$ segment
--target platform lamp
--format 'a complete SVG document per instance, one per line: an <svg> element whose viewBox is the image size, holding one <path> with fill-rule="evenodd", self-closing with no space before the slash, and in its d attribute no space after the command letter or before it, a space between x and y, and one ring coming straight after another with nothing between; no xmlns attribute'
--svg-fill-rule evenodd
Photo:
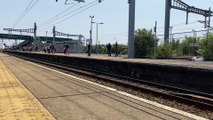
<svg viewBox="0 0 213 120"><path fill-rule="evenodd" d="M91 24L90 29L89 33L90 31L90 37L89 46L93 45L92 44L92 28L93 20L94 16L89 16L91 20L90 22ZM88 48L88 56L92 55L91 54L91 48Z"/></svg>
<svg viewBox="0 0 213 120"><path fill-rule="evenodd" d="M96 23L96 55L98 53L97 49L98 37L98 25L101 24L105 24L102 22L94 22L92 23Z"/></svg>

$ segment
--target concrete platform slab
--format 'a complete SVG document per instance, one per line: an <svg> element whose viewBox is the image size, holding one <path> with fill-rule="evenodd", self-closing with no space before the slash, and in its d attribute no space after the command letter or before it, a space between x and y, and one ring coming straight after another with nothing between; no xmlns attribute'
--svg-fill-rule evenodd
<svg viewBox="0 0 213 120"><path fill-rule="evenodd" d="M84 119L89 120L144 120L150 120L167 119L171 120L184 119L182 120L190 119L206 119L198 116L195 118L194 117L182 114L162 107L158 107L150 102L150 103L145 102L141 100L110 88L104 87L95 83L87 82L83 79L77 78L74 76L67 75L64 73L58 72L45 67L39 67L39 66L11 56L7 57L0 57L0 58L16 76L39 100L49 111L56 119L65 120L80 120Z"/></svg>
<svg viewBox="0 0 213 120"><path fill-rule="evenodd" d="M2 59L0 58L0 119L3 120L22 120L20 119L35 120L37 119L42 120L53 120L55 119L41 104L23 85L14 75L2 61ZM1 57L3 56L1 54L0 57Z"/></svg>

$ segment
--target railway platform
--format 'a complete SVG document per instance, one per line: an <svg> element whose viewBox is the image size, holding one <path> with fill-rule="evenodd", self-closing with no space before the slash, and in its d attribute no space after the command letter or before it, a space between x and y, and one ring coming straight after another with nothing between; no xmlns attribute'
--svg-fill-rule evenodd
<svg viewBox="0 0 213 120"><path fill-rule="evenodd" d="M51 119L68 120L107 120L156 120L160 119L177 120L190 120L194 119L201 120L205 120L205 118L194 115L180 110L159 104L155 102L140 98L118 90L86 80L86 79L81 78L55 70L33 63L5 54L0 53L0 77L1 81L0 108L0 119L37 119L43 119L47 120Z"/></svg>
<svg viewBox="0 0 213 120"><path fill-rule="evenodd" d="M86 58L90 59L107 60L123 62L138 63L142 63L158 65L178 66L180 66L192 68L205 69L209 70L213 70L213 61L191 61L184 59L155 59L147 58L143 59L139 58L130 59L125 55L120 56L118 57L114 57L114 55L110 56L109 56L106 54L92 54L91 56L87 56L87 54L82 54L72 53L69 55L65 55L61 53L56 53L55 55L69 56L72 57ZM43 54L47 54L45 53L40 53Z"/></svg>
<svg viewBox="0 0 213 120"><path fill-rule="evenodd" d="M10 69L6 66L2 60L2 58L7 57L6 55L0 54L0 101L0 119L3 120L20 120L24 119L29 120L54 120L54 118L44 107L33 95L16 77Z"/></svg>

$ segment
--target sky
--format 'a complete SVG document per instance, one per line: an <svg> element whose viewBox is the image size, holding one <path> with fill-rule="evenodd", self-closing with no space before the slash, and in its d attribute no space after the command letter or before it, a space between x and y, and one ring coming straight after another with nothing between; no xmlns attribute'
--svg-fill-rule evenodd
<svg viewBox="0 0 213 120"><path fill-rule="evenodd" d="M64 4L66 0L58 0L58 3L54 0L39 0L32 8L23 18L14 28L23 28L21 29L33 28L35 22L37 23L38 29L37 35L39 36L46 35L47 30L47 36L53 36L52 32L53 26L56 26L56 31L72 34L80 34L84 35L87 40L89 38L90 22L89 16L94 16L94 22L102 22L105 23L98 26L98 40L101 44L105 44L109 42L114 43L117 41L120 44L127 44L128 32L128 12L129 8L128 4L128 0L105 0L83 11L86 7L86 6L94 1L99 1L97 0L85 0L85 3L77 3L72 0L68 0L68 5ZM136 0L135 23L135 29L144 28L148 29L152 29L156 20L158 22L158 26L157 33L160 38L163 33L164 27L165 4L165 0ZM7 33L7 31L3 31L3 28L9 28L13 27L16 22L21 15L27 8L27 7L31 1L36 2L37 0L5 0L1 1L0 8L0 33ZM198 30L204 29L204 25L196 20L204 20L204 17L199 15L193 14L189 14L189 24L187 25L184 24L186 20L186 13L182 11L171 9L171 26L173 27L172 32L175 33L187 31ZM188 4L202 9L209 9L209 7L213 7L213 0L181 0ZM96 26L97 25L93 24L93 44L95 44L96 36ZM52 22L48 20L56 16L60 18ZM67 8L68 12L60 13L66 10ZM205 33L200 33L197 36L204 34ZM178 38L182 36L174 36Z"/></svg>

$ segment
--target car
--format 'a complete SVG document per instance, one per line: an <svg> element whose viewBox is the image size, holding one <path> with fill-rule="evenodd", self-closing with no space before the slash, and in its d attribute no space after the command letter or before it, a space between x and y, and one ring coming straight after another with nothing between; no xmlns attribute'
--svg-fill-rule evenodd
<svg viewBox="0 0 213 120"><path fill-rule="evenodd" d="M200 56L195 56L190 59L193 61L204 61L204 58Z"/></svg>

